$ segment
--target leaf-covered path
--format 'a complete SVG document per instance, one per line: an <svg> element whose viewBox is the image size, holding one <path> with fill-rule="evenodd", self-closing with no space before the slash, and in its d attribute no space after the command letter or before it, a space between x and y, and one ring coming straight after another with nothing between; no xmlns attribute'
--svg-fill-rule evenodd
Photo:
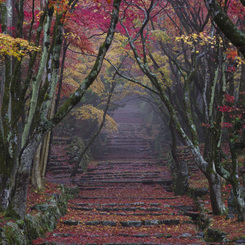
<svg viewBox="0 0 245 245"><path fill-rule="evenodd" d="M95 167L89 169L88 173L84 175L80 185L81 192L74 199L70 200L67 215L61 218L55 231L47 234L46 238L36 240L35 244L64 244L204 244L195 224L191 218L197 215L195 211L192 199L187 197L175 196L167 190L170 179L169 171L163 166L157 165L153 162L115 162L111 161L109 162L101 162Z"/></svg>
<svg viewBox="0 0 245 245"><path fill-rule="evenodd" d="M184 196L175 196L170 190L171 179L170 172L164 161L156 161L151 153L150 135L146 132L147 127L142 122L134 107L119 110L114 116L118 123L119 133L108 139L103 156L99 157L103 160L97 160L94 165L89 167L87 172L78 176L77 183L80 189L80 193L74 199L70 200L67 214L59 220L56 230L47 234L45 238L40 238L32 242L36 244L132 244L205 244L199 231L194 221L198 214L191 198ZM61 156L63 144L59 144L52 148L60 156L52 158L54 166L64 166L59 169L51 168L55 182L66 182L70 167L65 156Z"/></svg>

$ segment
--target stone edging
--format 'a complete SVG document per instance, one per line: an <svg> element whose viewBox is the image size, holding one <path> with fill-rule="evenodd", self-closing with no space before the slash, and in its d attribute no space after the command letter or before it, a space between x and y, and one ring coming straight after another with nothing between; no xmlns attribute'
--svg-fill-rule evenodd
<svg viewBox="0 0 245 245"><path fill-rule="evenodd" d="M5 226L0 227L0 245L31 245L33 240L41 236L45 233L54 229L55 229L57 222L60 217L65 215L67 207L67 200L73 198L71 197L79 192L78 188L71 188L62 186L62 194L53 193L50 199L45 203L37 204L31 208L38 210L38 213L34 215L27 214L24 220L11 221L7 222Z"/></svg>

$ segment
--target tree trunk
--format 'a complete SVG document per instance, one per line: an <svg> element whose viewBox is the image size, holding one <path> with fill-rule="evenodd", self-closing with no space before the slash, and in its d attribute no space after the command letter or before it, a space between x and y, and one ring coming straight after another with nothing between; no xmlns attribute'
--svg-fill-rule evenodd
<svg viewBox="0 0 245 245"><path fill-rule="evenodd" d="M41 162L43 162L42 166L41 167L41 177L42 179L45 175L48 162L49 155L51 143L51 136L52 132L53 131L49 132L45 135L43 143L43 147L41 155Z"/></svg>
<svg viewBox="0 0 245 245"><path fill-rule="evenodd" d="M244 222L245 220L245 199L242 186L240 186L240 184L235 187L233 187L233 189L235 200L237 204L238 218L237 216L238 221Z"/></svg>
<svg viewBox="0 0 245 245"><path fill-rule="evenodd" d="M169 126L171 133L172 138L171 151L172 156L171 169L173 181L173 190L175 195L183 195L187 193L189 185L188 184L188 168L186 162L184 161L181 162L178 156L177 149L176 140L175 129L174 129L172 120L170 120Z"/></svg>
<svg viewBox="0 0 245 245"><path fill-rule="evenodd" d="M19 159L19 166L16 175L16 179L15 186L11 192L10 194L11 198L10 204L7 208L7 210L6 215L9 216L17 218L24 219L24 217L26 209L26 204L28 187L31 169L33 158L41 140L41 135L38 136L32 139L25 148L22 153Z"/></svg>
<svg viewBox="0 0 245 245"><path fill-rule="evenodd" d="M224 34L231 42L241 53L245 58L245 37L244 32L238 29L237 27L222 8L218 1L216 0L203 0L208 10L211 14L213 19L217 25Z"/></svg>
<svg viewBox="0 0 245 245"><path fill-rule="evenodd" d="M239 177L239 173L238 154L238 150L232 143L230 146L231 156L232 154L232 170L231 181L234 197L235 203L237 208L238 220L239 221L245 221L245 199L243 186L241 185Z"/></svg>
<svg viewBox="0 0 245 245"><path fill-rule="evenodd" d="M221 180L220 176L216 173L210 173L207 177L209 183L210 199L213 212L214 215L220 215L225 213L226 212L226 208L224 204L222 199L221 188Z"/></svg>
<svg viewBox="0 0 245 245"><path fill-rule="evenodd" d="M42 188L41 170L41 152L43 143L41 143L38 147L37 152L36 150L35 156L33 160L32 170L31 177L31 182L34 187L40 189Z"/></svg>
<svg viewBox="0 0 245 245"><path fill-rule="evenodd" d="M9 178L6 176L2 175L1 177L0 175L0 186L1 190L0 197L0 212L5 210L7 208L9 200L9 186L10 178Z"/></svg>
<svg viewBox="0 0 245 245"><path fill-rule="evenodd" d="M45 174L48 161L48 157L50 148L51 134L51 132L48 132L44 137L42 142L41 142L39 147L35 155L33 162L31 179L32 183L33 186L39 188L37 189L41 189L43 186L43 181L42 181ZM48 119L49 118L51 118L54 114L55 105L56 97L53 97L51 107L49 111Z"/></svg>

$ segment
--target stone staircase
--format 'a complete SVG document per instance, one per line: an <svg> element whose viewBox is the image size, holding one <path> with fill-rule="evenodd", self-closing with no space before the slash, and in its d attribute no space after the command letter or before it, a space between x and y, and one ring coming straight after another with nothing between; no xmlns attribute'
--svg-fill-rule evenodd
<svg viewBox="0 0 245 245"><path fill-rule="evenodd" d="M70 179L70 175L73 165L73 160L69 154L68 155L67 146L71 143L71 139L66 137L60 138L62 137L54 137L52 143L50 155L50 159L47 168L47 172L45 177L48 181L52 181L52 182L65 184L69 183Z"/></svg>
<svg viewBox="0 0 245 245"><path fill-rule="evenodd" d="M81 176L78 181L78 184L81 188L87 185L90 186L109 184L130 183L135 184L139 183L148 184L156 184L169 185L171 182L171 178L168 171L164 172L162 170L162 166L156 166L156 162L147 163L149 162L136 162L138 161L132 162L129 161L127 162L114 161L104 162L99 162L97 166L93 168L89 168L86 174Z"/></svg>
<svg viewBox="0 0 245 245"><path fill-rule="evenodd" d="M169 190L169 186L171 179L169 171L167 167L156 162L144 161L137 160L124 162L118 161L110 161L100 162L96 165L89 168L87 173L82 175L77 183L80 189L79 194L73 199L69 201L67 214L59 220L56 230L47 234L44 238L40 238L34 241L33 244L48 244L52 245L79 244L85 244L90 245L94 244L113 245L143 245L166 244L206 244L203 240L202 233L198 231L195 222L199 215L191 198L183 196L175 196Z"/></svg>
<svg viewBox="0 0 245 245"><path fill-rule="evenodd" d="M107 138L106 143L103 148L102 153L95 155L95 161L99 161L98 166L104 174L106 167L110 173L110 165L115 163L107 162L112 160L116 162L118 168L127 168L127 164L132 164L128 161L133 161L138 159L142 161L150 160L154 162L155 155L152 152L152 145L154 141L154 137L149 131L149 127L139 112L139 105L136 103L131 103L122 108L120 108L113 113L112 118L117 122L118 128L118 133L110 134L105 133ZM64 137L54 137L50 155L50 160L47 169L46 178L57 183L70 183L70 174L75 162L74 158L69 154L67 146L71 143L71 139ZM141 167L141 166L134 161L134 171ZM109 180L113 174L107 173L107 177ZM78 175L82 174L82 169L78 169ZM116 181L117 176L113 176L112 181ZM88 173L88 178L92 177Z"/></svg>
<svg viewBox="0 0 245 245"><path fill-rule="evenodd" d="M75 181L81 192L75 198L69 201L67 214L59 220L57 227L53 232L49 232L45 237L36 239L32 244L48 244L52 245L79 244L128 245L180 244L205 244L202 233L198 229L195 223L199 215L191 198L184 196L175 196L171 191L171 174L164 160L158 161L152 153L151 143L153 139L137 110L137 105L128 105L114 113L113 117L118 124L119 132L113 135L109 135L103 153L97 156L93 165L89 166L86 173L79 173ZM52 147L51 161L47 178L60 183L68 183L71 164L70 160L65 151L65 142L60 139L57 144Z"/></svg>
<svg viewBox="0 0 245 245"><path fill-rule="evenodd" d="M119 132L116 134L108 137L107 142L104 149L102 154L96 157L98 159L104 160L104 159L108 160L113 159L124 159L128 160L133 159L148 159L152 157L151 152L150 139L147 138L147 134L143 124L129 123L118 123Z"/></svg>
<svg viewBox="0 0 245 245"><path fill-rule="evenodd" d="M95 159L104 160L123 160L142 159L146 160L155 158L153 151L154 136L151 131L151 126L144 120L142 115L139 111L139 104L135 103L130 103L121 108L120 108L114 112L111 116L117 123L118 127L118 132L112 135L106 134L107 139L105 145L104 145L102 154L97 155Z"/></svg>

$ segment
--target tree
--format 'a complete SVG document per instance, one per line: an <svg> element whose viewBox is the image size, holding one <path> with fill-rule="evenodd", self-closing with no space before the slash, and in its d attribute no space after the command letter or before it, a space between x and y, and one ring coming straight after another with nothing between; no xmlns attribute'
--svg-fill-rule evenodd
<svg viewBox="0 0 245 245"><path fill-rule="evenodd" d="M242 195L243 189L238 176L238 170L237 151L231 148L232 170L226 173L222 166L222 146L224 131L223 125L224 119L224 111L215 109L218 107L222 109L226 99L225 95L229 89L234 94L239 87L244 87L244 81L236 82L235 74L237 62L233 59L238 59L236 50L232 48L226 38L219 30L214 28L208 20L209 16L203 7L197 9L197 1L193 2L195 8L192 9L189 1L168 1L176 11L177 19L170 13L168 6L163 4L159 7L161 1L152 1L147 5L129 2L124 14L125 18L120 21L125 30L126 35L136 63L141 71L141 75L148 78L151 84L136 80L140 75L135 73L131 76L126 77L125 72L119 74L128 80L141 85L159 96L168 112L177 132L191 149L197 164L209 181L210 197L214 214L220 214L225 212L225 207L222 201L220 175L232 183L239 210L238 220L244 220L244 199ZM161 15L155 15L159 9L165 10L172 20L176 28L170 30L171 35L175 29L177 35L181 35L177 39L181 42L178 46L169 34L169 29L159 20ZM141 18L134 19L135 27L129 30L124 23L130 8L134 8L141 13ZM205 136L204 155L199 147L201 132L200 126L203 121ZM242 65L241 77L244 77L244 69ZM242 125L239 119L234 125ZM153 18L158 16L158 22ZM242 30L241 23L237 22ZM239 35L243 33L238 30ZM179 98L183 99L182 104ZM230 20L229 25L233 23ZM166 69L166 60L168 64Z"/></svg>
<svg viewBox="0 0 245 245"><path fill-rule="evenodd" d="M229 145L231 157L224 160L219 164L216 164L216 167L220 175L228 181L232 186L232 192L234 196L235 205L237 209L238 219L240 221L245 221L245 202L244 179L244 170L239 162L239 156L244 154L240 152L245 148L244 137L245 139L245 111L243 105L239 103L239 99L236 103L235 97L227 94L225 96L225 105L218 107L218 110L225 114L225 119L222 125L226 132L225 138ZM244 92L240 92L240 99L244 97Z"/></svg>
<svg viewBox="0 0 245 245"><path fill-rule="evenodd" d="M149 83L140 82L133 78L121 73L122 77L141 85L158 95L167 110L175 129L178 134L191 150L195 158L197 164L209 181L210 195L211 202L214 214L221 214L226 211L222 199L220 178L215 165L220 162L219 155L221 151L221 143L223 130L221 126L223 115L215 109L218 105L222 105L227 82L228 76L225 72L226 62L224 58L227 42L218 31L216 33L208 20L209 16L203 5L201 5L201 1L192 3L194 7L192 8L189 1L168 1L177 12L174 17L169 11L169 5L160 1L151 1L147 4L133 3L129 2L124 14L124 18L120 22L124 29L136 63L141 72L141 76L148 78ZM124 24L130 9L140 12L139 17L134 20L135 26L130 29ZM204 156L199 146L200 142L199 136L202 130L200 126L203 121L210 126L205 129L206 138ZM164 11L169 16L176 28L169 29L164 25L166 18L162 19L160 13ZM180 44L176 44L175 40L168 34L168 30L172 36L174 31L177 35L185 34L179 38ZM186 18L191 23L186 26L185 23ZM204 28L210 35L203 33ZM178 12L182 7L184 13ZM197 99L201 102L196 103ZM200 4L199 9L197 4ZM172 73L169 74L170 69Z"/></svg>
<svg viewBox="0 0 245 245"><path fill-rule="evenodd" d="M227 13L216 0L214 0L208 1L204 0L208 10L210 13L214 21L219 28L224 34L238 50L242 55L245 59L245 35L243 31L238 28L228 15ZM239 16L239 17L244 19L244 12L245 2L243 0L239 1L232 1L235 2L240 6L236 9L240 11ZM238 12L234 13L238 16Z"/></svg>
<svg viewBox="0 0 245 245"><path fill-rule="evenodd" d="M217 26L237 49L244 58L245 56L245 44L244 23L244 19L245 1L232 1L231 4L233 7L231 12L222 6L217 1L213 0L214 1L204 1L214 21ZM239 118L231 124L225 124L229 126L229 125L234 129L230 137L230 147L232 163L231 162L232 169L228 170L221 164L217 161L216 168L220 175L229 181L232 185L232 187L237 206L238 214L238 221L245 221L245 201L244 192L241 182L240 184L238 161L238 150L236 146L235 139L239 135L238 131L241 130L242 124ZM223 103L221 107L219 107L222 112L225 113L227 108L225 104L228 97L224 95L223 99ZM240 88L244 89L244 82L242 79L240 82ZM244 79L244 66L243 64L241 78ZM236 127L240 124L240 129Z"/></svg>
<svg viewBox="0 0 245 245"><path fill-rule="evenodd" d="M55 92L56 85L58 80L60 57L63 40L63 30L66 18L73 10L78 2L70 0L67 4L61 1L57 2L47 2L41 11L35 36L35 42L33 45L37 50L42 37L43 39L40 55L36 50L30 53L29 57L21 55L21 59L18 60L15 56L4 55L4 76L2 76L1 105L0 157L1 183L0 189L1 193L0 198L0 205L2 210L6 210L7 215L23 218L25 214L26 197L31 167L34 155L44 135L58 124L81 99L100 72L104 57L112 42L118 20L120 3L120 0L114 0L110 24L108 29L106 38L99 48L97 57L93 67L88 74L79 87L66 101L52 118L48 119L48 110ZM23 37L24 13L24 1L19 0L16 5L17 19L16 37ZM1 14L1 25L3 33L8 29L5 27L7 12ZM2 10L7 10L7 3L1 3ZM26 73L22 74L22 69L26 69ZM51 19L55 19L53 25ZM23 50L22 45L19 50ZM32 33L33 29L28 33Z"/></svg>

